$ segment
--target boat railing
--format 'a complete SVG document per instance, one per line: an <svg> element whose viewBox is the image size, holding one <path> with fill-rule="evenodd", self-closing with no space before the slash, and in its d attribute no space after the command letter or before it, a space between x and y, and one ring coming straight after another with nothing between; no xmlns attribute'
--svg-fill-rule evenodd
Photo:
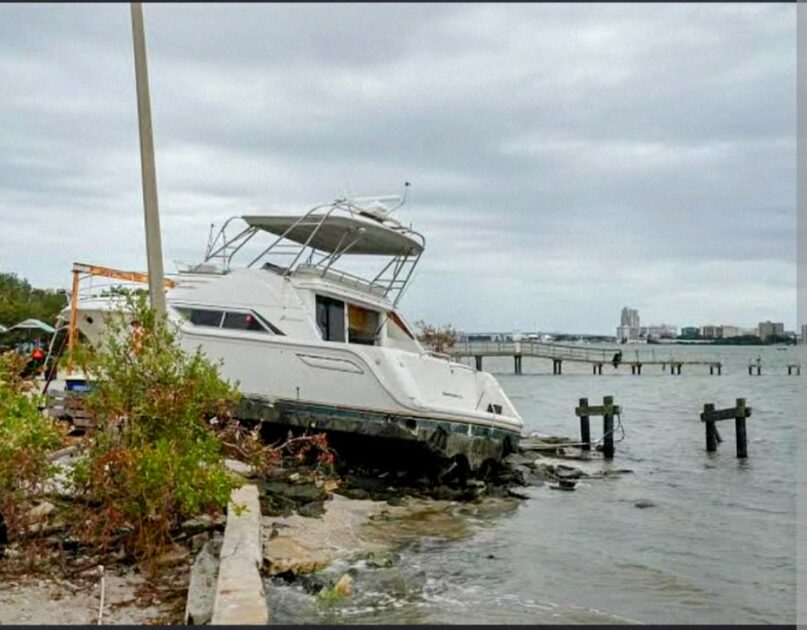
<svg viewBox="0 0 807 630"><path fill-rule="evenodd" d="M390 218L373 216L349 199L338 199L331 203L318 205L300 216L281 232L275 232L275 237L246 266L253 267L270 256L281 256L290 261L283 266L286 277L300 269L308 271L315 269L323 277L330 276L389 298L396 304L402 295L420 258L425 240L420 234ZM330 217L341 213L353 217L371 217L395 231L405 232L407 236L421 243L420 247L410 250L404 249L389 253L389 262L370 280L333 267L342 256L349 253L363 237L360 233L345 233L332 250L319 250L314 247L315 238ZM258 226L249 225L232 236L227 236L227 230L234 219L243 217L229 218L214 236L211 232L204 262L219 261L225 271L230 268L234 256L262 230ZM309 228L304 240L297 240L292 236L301 228Z"/></svg>
<svg viewBox="0 0 807 630"><path fill-rule="evenodd" d="M303 274L309 273L313 276L326 278L330 280L365 290L366 291L375 293L382 297L386 295L387 291L386 287L362 277L345 271L332 268L327 270L323 273L322 268L316 265L310 264L302 264L297 267L297 272Z"/></svg>

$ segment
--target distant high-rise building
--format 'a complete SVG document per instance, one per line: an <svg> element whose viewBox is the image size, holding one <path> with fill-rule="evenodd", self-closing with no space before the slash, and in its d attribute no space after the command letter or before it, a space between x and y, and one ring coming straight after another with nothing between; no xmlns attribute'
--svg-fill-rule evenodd
<svg viewBox="0 0 807 630"><path fill-rule="evenodd" d="M625 326L634 327L638 328L640 325L640 321L638 311L637 309L632 309L628 307L624 307L621 312L620 326Z"/></svg>
<svg viewBox="0 0 807 630"><path fill-rule="evenodd" d="M758 326L758 335L761 340L764 341L773 336L780 337L784 337L784 323L776 323L769 321L765 322L760 322Z"/></svg>
<svg viewBox="0 0 807 630"><path fill-rule="evenodd" d="M617 328L616 336L619 341L634 340L640 338L640 323L638 310L625 307L621 310L620 324Z"/></svg>
<svg viewBox="0 0 807 630"><path fill-rule="evenodd" d="M700 336L700 328L693 326L681 327L681 335L683 338L692 339L696 338Z"/></svg>
<svg viewBox="0 0 807 630"><path fill-rule="evenodd" d="M705 325L701 327L701 336L705 339L715 339L720 337L718 335L722 333L719 326L711 325Z"/></svg>
<svg viewBox="0 0 807 630"><path fill-rule="evenodd" d="M802 324L801 329L801 337L800 341L802 344L807 343L807 324Z"/></svg>
<svg viewBox="0 0 807 630"><path fill-rule="evenodd" d="M647 332L646 334L648 338L653 338L657 339L662 338L666 338L670 339L676 337L678 333L678 329L676 326L667 324L662 324L658 325L651 325L647 327Z"/></svg>

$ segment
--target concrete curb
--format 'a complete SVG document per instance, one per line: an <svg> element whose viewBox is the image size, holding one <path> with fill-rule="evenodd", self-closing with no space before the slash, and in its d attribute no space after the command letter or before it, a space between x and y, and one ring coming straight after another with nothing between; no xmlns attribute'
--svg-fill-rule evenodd
<svg viewBox="0 0 807 630"><path fill-rule="evenodd" d="M268 610L260 570L262 558L261 517L257 486L245 485L232 492L229 505L213 608L212 625L264 625L268 623Z"/></svg>

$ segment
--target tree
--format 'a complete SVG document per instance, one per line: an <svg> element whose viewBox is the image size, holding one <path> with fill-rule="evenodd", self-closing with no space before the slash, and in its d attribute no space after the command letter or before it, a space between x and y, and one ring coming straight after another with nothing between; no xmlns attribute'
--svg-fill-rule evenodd
<svg viewBox="0 0 807 630"><path fill-rule="evenodd" d="M435 351L442 353L446 352L452 348L456 344L457 338L457 334L450 323L441 327L429 324L422 320L415 323L418 330L418 340Z"/></svg>
<svg viewBox="0 0 807 630"><path fill-rule="evenodd" d="M144 294L128 297L126 308L109 316L103 342L90 353L79 351L79 362L92 387L85 404L96 420L96 428L89 441L87 451L74 470L73 479L78 496L83 500L78 503L79 512L74 520L81 538L103 549L120 540L133 556L146 559L154 557L182 521L201 512L219 512L226 506L231 489L240 484L224 467L222 446L208 421L227 419L240 396L234 386L220 377L217 365L206 359L199 350L189 354L180 347L176 329L149 307Z"/></svg>
<svg viewBox="0 0 807 630"><path fill-rule="evenodd" d="M9 327L31 317L49 324L54 324L59 313L68 303L66 290L50 290L33 288L26 280L18 278L14 273L0 273L0 324ZM0 339L0 347L10 348L20 342L30 338L30 331L15 330L4 333ZM44 337L44 332L39 334Z"/></svg>
<svg viewBox="0 0 807 630"><path fill-rule="evenodd" d="M61 290L35 289L26 280L18 278L15 273L0 273L0 321L3 325L10 326L24 319L33 318L52 324L60 312L67 304L67 291Z"/></svg>

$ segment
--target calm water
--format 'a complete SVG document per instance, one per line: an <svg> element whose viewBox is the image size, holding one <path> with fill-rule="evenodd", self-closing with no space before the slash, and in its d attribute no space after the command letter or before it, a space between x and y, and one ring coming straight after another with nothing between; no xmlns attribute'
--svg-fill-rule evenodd
<svg viewBox="0 0 807 630"><path fill-rule="evenodd" d="M575 493L556 492L545 487L530 489L531 498L513 512L474 523L475 535L463 541L445 542L426 538L404 549L394 567L374 570L359 564L353 596L338 605L323 608L297 588L268 583L274 623L697 623L795 623L795 495L797 393L807 369L803 348L658 347L639 350L678 358L719 356L724 362L723 376L709 376L707 367L684 367L681 377L662 373L660 367L645 366L641 377L605 366L602 376L592 376L585 365L564 364L564 375L551 375L551 361L524 359L524 376L512 376L512 359L485 359L485 369L494 373L532 430L575 438L579 429L572 410L581 396L594 403L610 393L623 408L624 441L618 443L614 467L633 469L636 474L579 484ZM745 397L754 412L748 423L748 461L736 460L733 421L719 423L724 440L715 455L704 452L704 429L698 417L704 403L713 402L718 408L732 406L736 397ZM762 357L763 376L747 376L748 360ZM787 376L786 363L800 361L805 364L804 376ZM651 499L656 506L640 510L633 505L639 499ZM599 438L602 428L592 421L592 438ZM630 358L635 349L629 345L624 358ZM347 566L334 566L330 572L344 571Z"/></svg>

